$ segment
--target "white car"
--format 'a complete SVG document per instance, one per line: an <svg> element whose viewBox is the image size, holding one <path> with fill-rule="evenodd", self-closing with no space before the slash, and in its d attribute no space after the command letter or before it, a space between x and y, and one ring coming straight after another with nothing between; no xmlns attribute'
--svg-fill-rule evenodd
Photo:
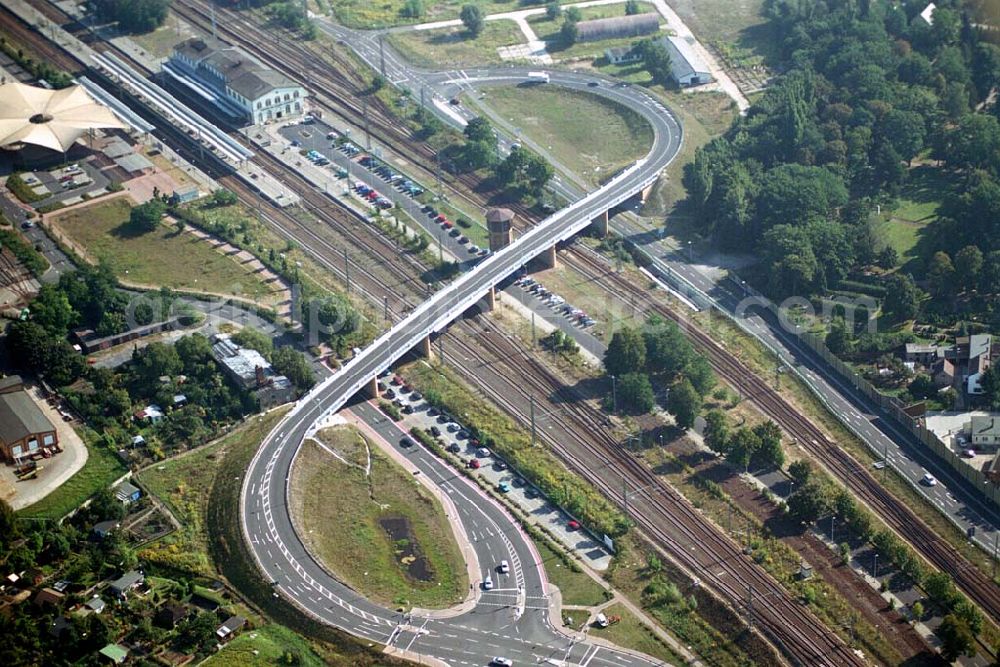
<svg viewBox="0 0 1000 667"><path fill-rule="evenodd" d="M921 481L924 485L929 486L934 486L938 483L935 477L929 473L925 473Z"/></svg>
<svg viewBox="0 0 1000 667"><path fill-rule="evenodd" d="M494 657L491 661L491 665L498 667L512 667L513 663L510 659L503 657Z"/></svg>
<svg viewBox="0 0 1000 667"><path fill-rule="evenodd" d="M499 566L500 573L505 574L509 573L510 569L509 564L507 560L502 560Z"/></svg>
<svg viewBox="0 0 1000 667"><path fill-rule="evenodd" d="M491 590L495 587L491 576L487 576L483 582L483 586L484 590Z"/></svg>

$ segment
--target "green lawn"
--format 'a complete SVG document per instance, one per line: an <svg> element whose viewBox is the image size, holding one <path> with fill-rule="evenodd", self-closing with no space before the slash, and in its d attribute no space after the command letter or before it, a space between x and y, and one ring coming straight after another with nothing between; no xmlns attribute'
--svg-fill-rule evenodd
<svg viewBox="0 0 1000 667"><path fill-rule="evenodd" d="M191 234L177 232L176 228L163 225L156 231L141 233L128 224L130 200L120 197L109 201L100 202L50 217L52 224L75 243L83 247L93 259L107 261L122 280L142 284L229 294L238 293L251 298L265 296L269 291L259 279L249 273L236 261L213 249L207 242L198 240Z"/></svg>
<svg viewBox="0 0 1000 667"><path fill-rule="evenodd" d="M316 557L346 583L366 596L385 605L444 609L463 600L469 584L464 561L439 501L410 474L371 444L371 476L364 469L366 439L353 427L337 427L320 433L322 441L352 464L348 466L310 440L302 446L292 472L290 505L300 533ZM391 536L383 522L392 520L407 524L408 529ZM425 572L417 572L422 562L426 564Z"/></svg>
<svg viewBox="0 0 1000 667"><path fill-rule="evenodd" d="M311 645L302 636L283 626L270 624L257 629L245 631L229 643L219 652L202 663L206 667L262 667L282 664L295 665L302 667L322 667L326 664L314 651ZM298 658L292 662L287 661L292 654Z"/></svg>
<svg viewBox="0 0 1000 667"><path fill-rule="evenodd" d="M64 516L76 508L96 492L110 484L125 473L126 469L114 453L106 447L96 433L88 431L81 434L88 447L89 456L83 468L43 499L19 511L19 516L58 519Z"/></svg>
<svg viewBox="0 0 1000 667"><path fill-rule="evenodd" d="M561 17L554 21L548 19L545 14L532 16L528 20L539 39L547 42L547 50L556 60L581 59L594 59L603 57L605 49L622 46L627 46L646 38L657 37L657 35L602 40L576 43L567 47L561 43L560 31L565 19ZM581 17L583 21L622 16L626 15L624 1L620 3L580 8ZM642 12L652 12L656 10L650 5L646 5L642 7ZM660 17L661 27L666 22Z"/></svg>
<svg viewBox="0 0 1000 667"><path fill-rule="evenodd" d="M584 572L575 572L566 565L561 556L554 551L546 542L535 539L534 543L545 568L546 575L549 582L559 588L561 592L563 605L595 606L606 601L603 588Z"/></svg>
<svg viewBox="0 0 1000 667"><path fill-rule="evenodd" d="M886 242L896 250L901 264L921 255L916 246L920 243L925 228L936 221L938 210L952 182L948 175L940 168L928 165L922 165L910 169L906 183L902 186L894 208L890 211L884 211L885 217L879 222L879 230Z"/></svg>
<svg viewBox="0 0 1000 667"><path fill-rule="evenodd" d="M450 68L499 63L503 62L497 51L499 47L520 44L526 41L523 34L512 20L486 21L484 29L478 38L473 39L463 26L414 31L395 32L388 35L388 41L404 58L419 66L439 68Z"/></svg>
<svg viewBox="0 0 1000 667"><path fill-rule="evenodd" d="M620 604L615 604L607 607L604 613L609 617L618 616L622 620L606 628L592 627L589 632L593 636L602 638L624 648L636 650L664 661L668 664L677 665L685 664L684 658L676 653L660 639L633 614Z"/></svg>
<svg viewBox="0 0 1000 667"><path fill-rule="evenodd" d="M228 449L242 443L260 443L286 411L280 409L261 416L251 417L247 424L226 436L187 455L183 455L160 463L140 474L138 478L147 491L159 498L182 524L182 528L146 547L141 554L144 559L202 574L210 574L214 571L208 551L209 536L205 526L205 513L209 495L220 465Z"/></svg>
<svg viewBox="0 0 1000 667"><path fill-rule="evenodd" d="M462 6L469 4L479 5L485 15L501 12L511 11L523 8L517 0L423 0L424 14L416 18L408 18L401 14L407 0L383 0L376 2L369 0L331 0L336 18L342 23L350 27L361 28L379 28L397 25L421 23L454 19L458 19Z"/></svg>
<svg viewBox="0 0 1000 667"><path fill-rule="evenodd" d="M761 11L765 0L671 0L670 5L689 28L701 39L726 42L750 48L760 48L765 51L769 50L763 27L764 21Z"/></svg>
<svg viewBox="0 0 1000 667"><path fill-rule="evenodd" d="M491 86L484 89L483 102L496 112L509 125L520 130L523 135L530 138L557 161L592 184L600 183L619 169L630 164L647 153L653 142L652 129L639 114L623 106L596 95L549 86Z"/></svg>

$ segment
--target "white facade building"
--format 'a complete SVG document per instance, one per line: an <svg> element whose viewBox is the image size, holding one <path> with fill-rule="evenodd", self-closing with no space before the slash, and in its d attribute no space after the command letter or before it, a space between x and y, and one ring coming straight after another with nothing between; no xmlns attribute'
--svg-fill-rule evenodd
<svg viewBox="0 0 1000 667"><path fill-rule="evenodd" d="M163 67L176 77L190 80L185 83L202 95L215 96L214 100L233 115L241 115L253 125L282 118L302 115L305 111L304 102L307 94L304 88L283 74L272 69L241 50L214 39L191 38L174 46L174 53Z"/></svg>

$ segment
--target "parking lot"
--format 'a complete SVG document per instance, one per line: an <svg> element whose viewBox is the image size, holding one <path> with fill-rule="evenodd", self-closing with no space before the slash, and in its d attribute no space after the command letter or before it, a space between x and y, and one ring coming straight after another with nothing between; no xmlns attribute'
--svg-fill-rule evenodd
<svg viewBox="0 0 1000 667"><path fill-rule="evenodd" d="M413 427L422 428L438 439L453 458L452 463L465 469L469 474L478 476L491 487L527 513L533 523L545 529L566 548L574 552L590 567L599 571L607 570L612 554L570 516L551 503L533 486L511 469L503 459L480 445L459 421L429 405L419 393L409 388L396 376L385 376L379 380L386 399L392 401L403 413L402 427L407 430ZM412 446L423 446L415 441Z"/></svg>
<svg viewBox="0 0 1000 667"><path fill-rule="evenodd" d="M476 262L488 253L472 244L451 221L434 209L432 205L425 205L414 199L426 189L382 159L374 152L366 152L356 143L319 119L310 122L288 123L277 131L288 143L287 151L304 152L304 158L324 169L329 169L345 182L352 197L366 205L385 211L398 206L443 249L463 263Z"/></svg>

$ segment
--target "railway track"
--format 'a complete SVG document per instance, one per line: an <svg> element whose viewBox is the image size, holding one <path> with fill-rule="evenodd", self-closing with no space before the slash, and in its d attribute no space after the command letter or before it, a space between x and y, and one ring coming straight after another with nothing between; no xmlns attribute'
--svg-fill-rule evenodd
<svg viewBox="0 0 1000 667"><path fill-rule="evenodd" d="M728 603L737 613L744 612L750 598L762 602L754 608L752 623L794 663L814 667L867 663L795 599L682 496L631 455L604 427L604 415L581 397L486 318L478 318L461 324L464 334L450 337L450 344L461 348L472 358L487 360L482 365L504 365L503 369L493 368L489 374L497 379L486 381L481 372L455 364L460 374L525 424L531 420L522 408L531 395L551 396L561 409L547 414L547 419L559 421L561 433L570 434L572 441L550 437L540 428L541 438L579 475L621 505L623 486L632 490L627 509L632 520L656 544ZM607 475L609 468L621 477ZM520 395L520 405L511 399Z"/></svg>
<svg viewBox="0 0 1000 667"><path fill-rule="evenodd" d="M953 577L957 586L994 619L1000 618L1000 588L952 546L940 538L916 514L912 509L883 487L866 468L833 442L810 420L802 415L760 377L723 349L707 334L689 320L651 298L648 292L624 278L592 251L583 250L565 254L567 264L592 279L601 282L612 281L617 295L629 294L648 310L681 325L698 350L708 359L717 373L736 388L780 426L854 494L861 499L884 521L930 563Z"/></svg>

